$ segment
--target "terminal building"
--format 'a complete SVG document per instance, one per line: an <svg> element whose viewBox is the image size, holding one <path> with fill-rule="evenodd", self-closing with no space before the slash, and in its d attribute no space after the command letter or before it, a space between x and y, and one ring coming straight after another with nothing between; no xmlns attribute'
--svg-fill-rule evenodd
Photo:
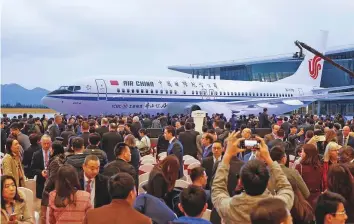
<svg viewBox="0 0 354 224"><path fill-rule="evenodd" d="M239 80L250 81L273 82L284 78L293 75L298 68L303 59L298 52L293 55L288 56L274 57L258 59L251 59L240 61L231 61L212 63L196 64L192 64L184 66L169 66L168 69L185 73L191 75L192 78L205 79ZM334 115L339 113L348 116L354 116L354 96L351 95L340 100L332 101L318 101L313 103L306 108L301 108L300 112L306 113L305 112L317 114L330 114ZM354 78L348 74L325 61L323 71L321 82L321 87L327 88L330 87L345 86L354 85ZM336 50L328 51L324 54L338 64L351 70L354 71L354 46ZM344 90L347 92L353 92L354 95L354 89Z"/></svg>

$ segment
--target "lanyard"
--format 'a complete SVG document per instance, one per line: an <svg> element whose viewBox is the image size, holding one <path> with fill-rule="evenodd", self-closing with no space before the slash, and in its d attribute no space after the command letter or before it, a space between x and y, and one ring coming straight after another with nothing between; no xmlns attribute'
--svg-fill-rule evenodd
<svg viewBox="0 0 354 224"><path fill-rule="evenodd" d="M8 213L8 211L6 208L5 210L8 216L9 216L14 213L15 206L11 203L12 211L12 213Z"/></svg>

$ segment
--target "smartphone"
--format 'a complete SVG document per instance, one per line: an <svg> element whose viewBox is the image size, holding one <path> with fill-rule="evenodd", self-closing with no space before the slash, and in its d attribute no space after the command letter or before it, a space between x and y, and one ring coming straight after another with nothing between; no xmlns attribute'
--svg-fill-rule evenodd
<svg viewBox="0 0 354 224"><path fill-rule="evenodd" d="M17 214L15 213L11 214L9 217L9 221L16 221L17 219Z"/></svg>
<svg viewBox="0 0 354 224"><path fill-rule="evenodd" d="M258 144L257 140L245 140L245 147L254 147L258 146Z"/></svg>
<svg viewBox="0 0 354 224"><path fill-rule="evenodd" d="M319 140L317 140L322 142L326 140L325 136L323 135L319 136L318 137Z"/></svg>

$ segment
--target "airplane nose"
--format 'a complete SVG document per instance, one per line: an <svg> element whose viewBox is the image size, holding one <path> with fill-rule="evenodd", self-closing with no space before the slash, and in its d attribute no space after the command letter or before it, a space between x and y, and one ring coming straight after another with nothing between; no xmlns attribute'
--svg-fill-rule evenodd
<svg viewBox="0 0 354 224"><path fill-rule="evenodd" d="M49 98L46 96L44 96L41 100L42 105L44 105L48 107L48 102L49 104L48 100L49 102Z"/></svg>

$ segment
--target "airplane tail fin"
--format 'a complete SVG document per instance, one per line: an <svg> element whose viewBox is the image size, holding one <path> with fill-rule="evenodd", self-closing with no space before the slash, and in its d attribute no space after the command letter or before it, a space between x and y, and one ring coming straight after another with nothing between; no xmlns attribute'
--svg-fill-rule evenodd
<svg viewBox="0 0 354 224"><path fill-rule="evenodd" d="M302 84L306 85L319 87L321 82L323 67L324 60L320 57L310 52L303 48L305 57L298 69L294 74L276 82L281 83ZM321 40L315 44L312 45L314 49L324 54L326 48L328 33L328 31L321 31Z"/></svg>

